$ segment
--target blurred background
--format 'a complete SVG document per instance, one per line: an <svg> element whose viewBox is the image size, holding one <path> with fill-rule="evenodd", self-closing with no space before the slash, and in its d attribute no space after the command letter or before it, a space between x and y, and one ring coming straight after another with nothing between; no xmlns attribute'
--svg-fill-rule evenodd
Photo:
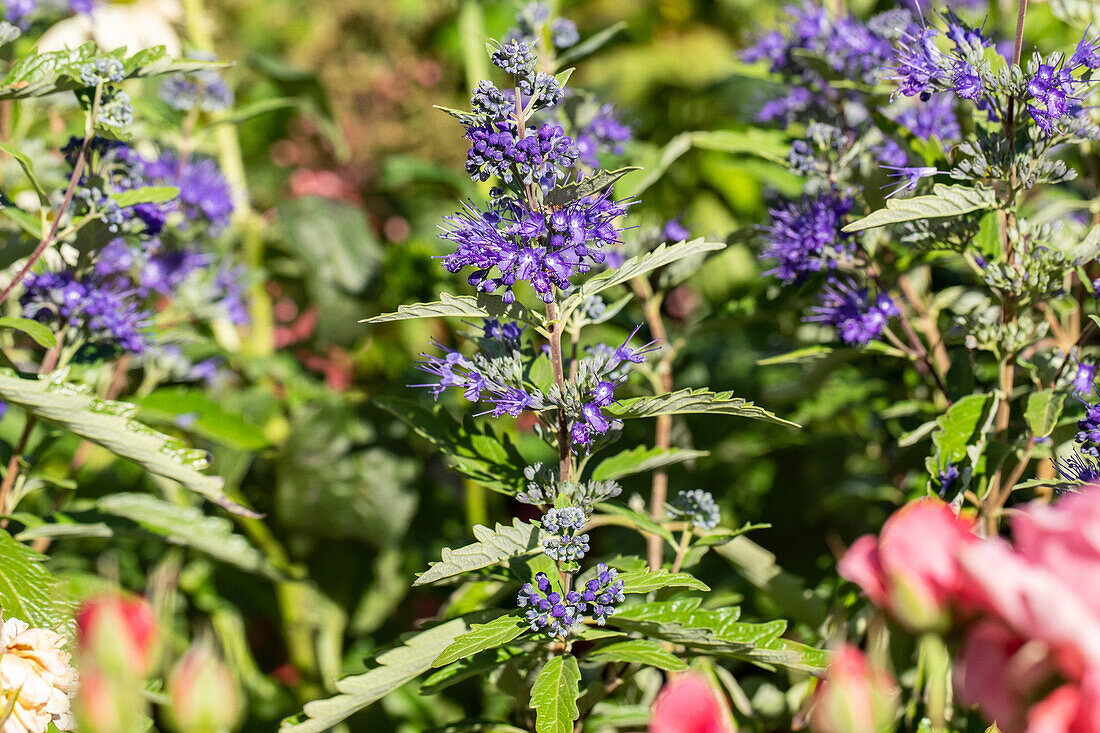
<svg viewBox="0 0 1100 733"><path fill-rule="evenodd" d="M405 387L420 380L413 364L432 338L454 343L453 323L422 319L367 327L358 320L469 287L432 259L448 250L436 236L441 219L478 192L463 169L466 147L461 125L432 106L467 108L470 90L488 69L484 40L505 35L521 5L513 0L181 0L142 0L128 5L187 29L178 42L236 63L225 74L237 98L228 145L239 145L243 171L220 159L239 196L245 183L251 209L240 244L252 278L254 338L239 349L242 381L212 392L221 405L243 418L243 428L199 430L197 442L214 455L214 472L267 518L239 521L254 544L288 579L274 581L190 556L174 560L190 614L210 619L249 696L248 731L270 731L277 720L330 691L334 678L363 670L366 658L446 602L449 588L409 589L410 581L445 548L468 543L470 524L505 521L519 506L509 498L487 493L448 471L437 450L379 405L394 396L430 404L429 394ZM560 0L559 13L577 22L582 39L622 22L622 29L604 49L578 63L571 84L598 95L632 131L630 140L602 166L643 165L616 193L639 196L628 222L648 232L677 219L691 234L732 243L666 301L665 314L675 328L692 323L692 334L675 365L675 387L705 386L735 393L803 426L802 430L731 418L692 415L675 421L672 441L710 454L670 470L671 488L711 490L722 505L726 526L767 522L751 539L767 551L737 567L711 553L698 571L732 603L743 602L745 619L793 617L809 643L834 592L833 554L860 533L876 529L909 491L922 490L924 449L898 447L896 438L924 420L901 403L903 366L871 354L842 351L809 363L769 364L766 359L796 349L806 328L799 291L764 277L751 229L765 221L770 196L799 194L801 182L787 170L783 145L773 154L712 145L688 132L746 129L773 91L738 60L738 51L776 23L782 4L743 0ZM407 687L349 721L349 730L420 731L493 709L475 681L426 699ZM764 721L790 721L782 679L746 669L742 685ZM117 558L123 583L138 590L163 562L162 545L136 542ZM1036 40L1057 23L1047 4L1039 4L1028 20ZM609 529L599 534L602 552L638 538ZM651 424L629 424L626 445L651 441ZM56 562L80 567L87 552L74 542ZM854 13L886 8L889 2L840 2ZM626 481L623 494L649 494L646 476ZM522 453L532 443L524 425L511 426ZM769 585L777 559L789 594ZM993 7L989 27L1001 28L1005 14Z"/></svg>

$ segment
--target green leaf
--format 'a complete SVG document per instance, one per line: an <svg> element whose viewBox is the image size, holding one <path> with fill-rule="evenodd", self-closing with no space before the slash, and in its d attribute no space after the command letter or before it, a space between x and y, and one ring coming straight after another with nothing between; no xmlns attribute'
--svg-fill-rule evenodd
<svg viewBox="0 0 1100 733"><path fill-rule="evenodd" d="M10 328L21 332L27 335L44 348L53 348L57 342L56 337L46 325L31 319L6 316L0 318L0 328Z"/></svg>
<svg viewBox="0 0 1100 733"><path fill-rule="evenodd" d="M402 645L378 655L375 660L379 666L363 674L343 678L334 685L339 694L331 698L306 703L302 714L303 720L284 720L279 729L279 733L322 733L415 678L430 668L433 659L468 628L464 619L455 619L414 635L403 637Z"/></svg>
<svg viewBox="0 0 1100 733"><path fill-rule="evenodd" d="M556 69L560 70L573 63L595 52L604 46L616 35L628 26L627 22L621 21L591 35L559 55L556 60Z"/></svg>
<svg viewBox="0 0 1100 733"><path fill-rule="evenodd" d="M636 198L663 177L671 165L694 147L738 154L752 155L786 166L789 144L787 136L783 132L750 127L734 130L704 131L689 131L678 134L665 145L656 164L649 167L646 173L628 193Z"/></svg>
<svg viewBox="0 0 1100 733"><path fill-rule="evenodd" d="M397 311L361 320L360 322L374 324L402 320L443 317L486 318L503 316L541 327L542 319L519 303L505 304L499 297L481 293L477 297L469 296L454 296L442 292L439 301L424 303L401 305Z"/></svg>
<svg viewBox="0 0 1100 733"><path fill-rule="evenodd" d="M431 583L495 564L509 558L530 553L541 548L541 530L533 524L514 519L511 526L497 524L495 530L476 524L472 530L477 542L454 550L447 548L442 549L440 562L430 564L429 569L417 577L414 586Z"/></svg>
<svg viewBox="0 0 1100 733"><path fill-rule="evenodd" d="M603 513L625 518L632 526L645 533L658 535L670 543L675 543L675 539L668 529L660 525L647 515L636 511L624 505L609 503L601 503L595 507Z"/></svg>
<svg viewBox="0 0 1100 733"><path fill-rule="evenodd" d="M56 629L66 625L71 618L72 606L58 587L57 581L45 568L42 563L46 558L32 549L16 541L5 530L0 530L0 613L5 619L18 618L33 627Z"/></svg>
<svg viewBox="0 0 1100 733"><path fill-rule="evenodd" d="M730 542L715 548L715 552L732 565L738 574L773 601L783 612L792 618L813 628L820 626L825 621L828 611L827 604L808 587L804 580L779 566L775 555L743 535L734 539Z"/></svg>
<svg viewBox="0 0 1100 733"><path fill-rule="evenodd" d="M571 311L578 307L593 295L659 268L694 255L724 249L727 244L720 242L707 242L700 238L692 241L673 244L662 244L653 250L627 260L617 269L601 272L583 283L577 292L567 298L561 305L561 318L566 319Z"/></svg>
<svg viewBox="0 0 1100 733"><path fill-rule="evenodd" d="M49 197L47 193L39 182L35 173L33 163L29 157L14 147L4 142L0 142L0 149L10 155L19 164L38 196L39 200L44 206L48 206L50 202Z"/></svg>
<svg viewBox="0 0 1100 733"><path fill-rule="evenodd" d="M439 110L456 119L465 125L476 125L484 123L484 116L465 111L446 107L438 105L433 105L433 108Z"/></svg>
<svg viewBox="0 0 1100 733"><path fill-rule="evenodd" d="M531 708L536 711L535 733L573 733L574 723L579 717L579 710L576 703L579 693L580 671L576 658L571 655L554 656L547 662L539 673L531 690Z"/></svg>
<svg viewBox="0 0 1100 733"><path fill-rule="evenodd" d="M171 186L148 186L110 194L110 198L116 202L121 209L141 204L152 204L163 203L175 200L179 195L179 189Z"/></svg>
<svg viewBox="0 0 1100 733"><path fill-rule="evenodd" d="M630 571L620 574L619 578L624 584L623 593L646 593L655 590L673 587L685 587L702 591L710 590L709 586L688 573L680 572L674 573L662 568L657 570L646 569L635 571Z"/></svg>
<svg viewBox="0 0 1100 733"><path fill-rule="evenodd" d="M87 87L80 79L80 70L83 65L101 58L118 59L122 61L124 73L127 78L139 78L163 74L225 67L223 63L185 59L175 59L167 57L165 47L161 46L141 50L128 58L124 58L125 49L120 48L108 53L101 53L94 42L87 42L75 48L41 53L34 51L20 57L0 80L0 99L14 99L50 95L58 92L79 90Z"/></svg>
<svg viewBox="0 0 1100 733"><path fill-rule="evenodd" d="M834 349L820 344L807 347L783 354L772 357L757 360L756 364L759 366L767 366L780 364L797 363L804 363L819 360L827 357L833 353Z"/></svg>
<svg viewBox="0 0 1100 733"><path fill-rule="evenodd" d="M933 445L938 449L941 466L963 460L966 456L966 449L978 432L984 420L992 397L986 394L972 394L959 399L937 420L937 428L932 434Z"/></svg>
<svg viewBox="0 0 1100 733"><path fill-rule="evenodd" d="M170 423L185 430L236 450L248 452L260 450L271 444L261 428L249 422L239 414L226 410L222 403L201 391L180 386L157 389L139 400L140 415L143 419Z"/></svg>
<svg viewBox="0 0 1100 733"><path fill-rule="evenodd" d="M648 448L644 446L637 446L602 461L592 472L592 481L616 480L629 476L710 455L707 451L675 448Z"/></svg>
<svg viewBox="0 0 1100 733"><path fill-rule="evenodd" d="M502 646L522 635L529 627L522 614L517 611L505 614L487 623L472 625L469 631L459 636L434 659L431 666L438 668L486 650Z"/></svg>
<svg viewBox="0 0 1100 733"><path fill-rule="evenodd" d="M1049 436L1057 425L1062 413L1066 394L1052 389L1029 393L1025 414L1028 425L1035 438L1042 438Z"/></svg>
<svg viewBox="0 0 1100 733"><path fill-rule="evenodd" d="M932 195L918 196L906 199L894 198L888 200L886 208L878 210L861 219L851 223L843 228L843 232L856 232L879 227L911 221L957 216L981 210L995 207L997 203L995 194L992 190L959 185L936 184Z"/></svg>
<svg viewBox="0 0 1100 733"><path fill-rule="evenodd" d="M636 167L625 167L614 171L598 170L586 178L554 187L546 194L545 203L550 206L562 207L586 197L602 191L612 185L626 174L642 169Z"/></svg>
<svg viewBox="0 0 1100 733"><path fill-rule="evenodd" d="M780 418L758 406L741 398L735 398L732 391L716 393L704 388L700 389L687 389L655 396L624 399L606 408L613 416L625 419L653 417L666 414L694 414L707 413L729 415L752 418L787 426L800 427L795 423Z"/></svg>
<svg viewBox="0 0 1100 733"><path fill-rule="evenodd" d="M661 644L650 640L642 639L633 639L625 641L618 641L599 648L586 655L585 661L637 663L667 671L681 671L687 669L688 665L683 661L671 653L665 650Z"/></svg>
<svg viewBox="0 0 1100 733"><path fill-rule="evenodd" d="M12 221L24 232L39 241L44 235L43 223L39 216L27 212L20 208L0 191L0 212ZM13 257L5 252L5 262L13 262L20 257L30 255L31 247L25 253L20 252L18 256ZM5 248L12 248L10 242Z"/></svg>
<svg viewBox="0 0 1100 733"><path fill-rule="evenodd" d="M58 426L136 463L149 472L174 481L237 514L256 517L255 513L229 499L224 493L222 478L201 473L208 465L207 453L190 448L181 441L153 430L132 418L138 406L126 403L97 399L87 390L63 381L64 371L37 379L22 379L10 370L0 370L0 398L27 411L42 420Z"/></svg>
<svg viewBox="0 0 1100 733"><path fill-rule="evenodd" d="M468 414L464 416L464 423L458 424L439 404L430 408L408 399L376 397L373 402L395 416L444 453L449 464L456 471L496 491L514 496L526 482L521 467L528 464L505 433L498 437L489 425L477 425Z"/></svg>
<svg viewBox="0 0 1100 733"><path fill-rule="evenodd" d="M96 509L104 514L129 520L148 532L164 538L168 543L192 548L218 560L250 572L256 572L278 580L282 576L268 561L265 556L244 537L235 533L233 522L223 517L205 515L198 507L177 505L148 494L121 493L105 496L97 501Z"/></svg>
<svg viewBox="0 0 1100 733"><path fill-rule="evenodd" d="M432 695L472 677L480 676L525 653L526 652L498 648L485 651L468 658L453 663L434 672L425 679L421 686L419 691L421 695Z"/></svg>

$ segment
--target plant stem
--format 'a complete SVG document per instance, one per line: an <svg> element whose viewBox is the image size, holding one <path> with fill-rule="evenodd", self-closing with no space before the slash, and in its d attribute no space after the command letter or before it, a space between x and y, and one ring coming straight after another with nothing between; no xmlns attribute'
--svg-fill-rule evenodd
<svg viewBox="0 0 1100 733"><path fill-rule="evenodd" d="M0 293L0 303L4 302L13 290L25 277L44 253L56 240L62 218L69 209L85 167L88 150L94 133L96 116L100 97L100 88L97 88L93 101L86 118L84 139L79 152L61 205L55 216L48 233L40 241L25 264L9 284Z"/></svg>
<svg viewBox="0 0 1100 733"><path fill-rule="evenodd" d="M1017 171L1015 157L1015 99L1010 97L1005 118L1005 134L1010 153L1009 179L1003 221L1003 247L1006 266L1011 269L1015 267L1015 256L1010 230L1016 228ZM1001 363L999 386L1002 396L994 425L995 433L1006 439L1011 417L1011 396L1015 380L1015 354L1006 353ZM998 520L1000 509L1007 500L1007 494L1002 498L1002 491L1011 492L1011 485L1002 488L1002 472L999 468L991 478L989 490L981 506L986 536L995 536L998 532ZM1023 36L1028 0L1018 0L1018 11L1012 63L1019 64L1022 51ZM1016 322L1017 316L1016 302L1010 293L1004 293L1002 300L1000 321L1003 334Z"/></svg>
<svg viewBox="0 0 1100 733"><path fill-rule="evenodd" d="M565 380L562 353L562 340L563 324L559 316L556 300L546 305L547 316L551 327L549 342L550 358L554 380L560 394L564 399ZM564 410L559 408L558 415L559 480L563 482L571 480L571 453L568 420Z"/></svg>
<svg viewBox="0 0 1100 733"><path fill-rule="evenodd" d="M689 523L683 530L671 570L674 573L679 572L681 568L687 552L690 546L690 542L693 531L693 526Z"/></svg>
<svg viewBox="0 0 1100 733"><path fill-rule="evenodd" d="M660 389L664 393L671 392L673 387L672 362L674 352L668 343L667 331L660 312L661 302L655 295L649 281L640 277L632 280L632 287L642 302L644 314L652 335L656 339L665 347L657 367ZM652 480L649 506L651 518L658 523L663 519L668 490L668 473L664 468L654 471ZM660 415L656 418L655 433L655 448L666 450L671 447L672 415ZM648 563L651 570L659 569L662 563L664 546L662 538L656 535L648 535L647 540L647 549Z"/></svg>

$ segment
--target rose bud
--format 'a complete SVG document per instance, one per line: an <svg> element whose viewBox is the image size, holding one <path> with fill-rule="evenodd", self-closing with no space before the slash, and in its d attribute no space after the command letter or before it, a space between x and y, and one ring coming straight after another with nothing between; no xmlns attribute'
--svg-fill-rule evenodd
<svg viewBox="0 0 1100 733"><path fill-rule="evenodd" d="M240 715L241 701L236 682L231 672L217 655L210 642L199 642L192 646L180 660L170 674L168 682L168 692L171 703L171 716L177 730L181 733L222 733L233 728Z"/></svg>
<svg viewBox="0 0 1100 733"><path fill-rule="evenodd" d="M735 733L736 729L724 698L718 693L702 674L691 672L677 677L666 684L656 699L648 733Z"/></svg>
<svg viewBox="0 0 1100 733"><path fill-rule="evenodd" d="M898 691L894 680L887 671L869 662L860 650L846 644L835 653L828 669L827 677L816 690L811 715L811 728L818 733L877 733L893 730L898 702Z"/></svg>
<svg viewBox="0 0 1100 733"><path fill-rule="evenodd" d="M128 674L143 677L151 673L156 661L157 651L157 623L153 609L145 597L100 596L85 603L76 616L82 656L95 662L100 669L112 675Z"/></svg>
<svg viewBox="0 0 1100 733"><path fill-rule="evenodd" d="M80 668L80 685L76 702L76 710L80 733L131 733L142 729L147 707L141 686L111 676L97 669L94 665Z"/></svg>

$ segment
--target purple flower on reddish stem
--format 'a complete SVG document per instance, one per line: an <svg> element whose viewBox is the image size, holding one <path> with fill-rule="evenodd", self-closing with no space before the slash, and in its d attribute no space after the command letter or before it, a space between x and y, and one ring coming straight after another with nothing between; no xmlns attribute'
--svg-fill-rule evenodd
<svg viewBox="0 0 1100 733"><path fill-rule="evenodd" d="M607 369L614 369L625 360L634 363L641 363L645 361L645 355L660 348L657 344L658 340L656 339L650 341L640 347L633 349L629 346L630 342L640 329L642 325L638 325L616 351L612 358L607 362Z"/></svg>

